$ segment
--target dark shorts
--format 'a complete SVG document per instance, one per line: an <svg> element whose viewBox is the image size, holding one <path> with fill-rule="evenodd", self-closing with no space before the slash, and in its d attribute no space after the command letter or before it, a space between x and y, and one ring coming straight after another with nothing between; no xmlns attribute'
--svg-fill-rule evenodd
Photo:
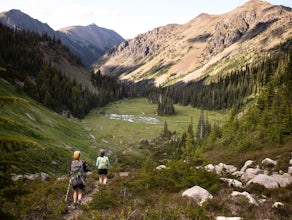
<svg viewBox="0 0 292 220"><path fill-rule="evenodd" d="M104 174L102 175L107 175L108 174L108 170L106 169L98 169L98 174L100 175Z"/></svg>
<svg viewBox="0 0 292 220"><path fill-rule="evenodd" d="M72 186L74 190L81 189L81 190L85 190L85 185L83 184L78 184L80 185Z"/></svg>

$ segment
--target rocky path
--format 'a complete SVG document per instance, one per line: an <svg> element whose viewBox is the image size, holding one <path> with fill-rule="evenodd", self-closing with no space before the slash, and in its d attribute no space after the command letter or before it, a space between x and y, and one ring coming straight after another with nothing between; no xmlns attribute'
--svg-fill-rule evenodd
<svg viewBox="0 0 292 220"><path fill-rule="evenodd" d="M69 220L78 219L78 215L79 217L83 212L83 210L78 207L76 208L78 209L68 209L68 213L65 214L63 218L65 220ZM92 200L92 195L96 193L97 192L99 188L98 187L98 181L96 181L95 186L95 188L89 193L84 195L82 199L82 203L80 204L86 204L91 202Z"/></svg>

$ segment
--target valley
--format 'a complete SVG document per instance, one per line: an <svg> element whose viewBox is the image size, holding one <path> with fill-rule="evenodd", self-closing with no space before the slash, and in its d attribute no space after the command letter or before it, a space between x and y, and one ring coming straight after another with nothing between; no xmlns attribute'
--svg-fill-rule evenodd
<svg viewBox="0 0 292 220"><path fill-rule="evenodd" d="M163 219L217 219L259 219L290 220L292 215L292 24L292 8L257 0L249 0L243 5L221 15L201 14L185 24L171 24L153 29L132 39L124 40L116 32L95 25L67 27L55 32L47 25L17 10L0 13L0 185L0 219L74 219L125 219L130 220ZM68 170L73 154L77 150L81 152L81 158L89 164L84 199L75 211L71 209L73 191L70 187ZM96 158L102 148L110 159L108 185L99 185Z"/></svg>

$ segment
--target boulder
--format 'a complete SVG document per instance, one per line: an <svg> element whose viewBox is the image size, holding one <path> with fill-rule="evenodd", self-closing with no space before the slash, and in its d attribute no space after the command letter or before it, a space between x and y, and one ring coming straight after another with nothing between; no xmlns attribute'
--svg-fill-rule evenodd
<svg viewBox="0 0 292 220"><path fill-rule="evenodd" d="M277 183L278 183L280 187L285 187L291 184L292 184L292 176L290 174L286 173L282 174L284 175L276 174L274 174L270 177L273 177Z"/></svg>
<svg viewBox="0 0 292 220"><path fill-rule="evenodd" d="M275 202L272 206L272 208L277 208L284 207L284 204L280 202Z"/></svg>
<svg viewBox="0 0 292 220"><path fill-rule="evenodd" d="M209 164L204 167L206 171L210 172L214 172L215 168L213 164Z"/></svg>
<svg viewBox="0 0 292 220"><path fill-rule="evenodd" d="M236 171L231 174L238 177L240 177L245 173L241 171Z"/></svg>
<svg viewBox="0 0 292 220"><path fill-rule="evenodd" d="M270 189L279 188L279 185L277 181L271 176L269 176L265 174L259 174L257 175L249 181L248 181L246 185L248 185L252 183L254 183L264 186L266 188Z"/></svg>
<svg viewBox="0 0 292 220"><path fill-rule="evenodd" d="M39 174L27 174L23 176L23 178L31 180L34 180L38 178L39 176Z"/></svg>
<svg viewBox="0 0 292 220"><path fill-rule="evenodd" d="M131 172L119 172L119 176L122 177L128 177L130 173Z"/></svg>
<svg viewBox="0 0 292 220"><path fill-rule="evenodd" d="M182 193L183 198L185 196L193 199L200 205L201 205L208 199L212 199L213 197L208 191L203 188L199 186L193 186L193 187L188 189Z"/></svg>
<svg viewBox="0 0 292 220"><path fill-rule="evenodd" d="M160 165L156 167L156 170L166 169L166 166L164 165Z"/></svg>
<svg viewBox="0 0 292 220"><path fill-rule="evenodd" d="M247 198L248 199L250 204L257 205L258 205L257 201L247 192L245 191L243 192L233 191L231 194L232 197L242 196Z"/></svg>
<svg viewBox="0 0 292 220"><path fill-rule="evenodd" d="M289 166L288 169L288 173L291 174L292 174L292 166Z"/></svg>
<svg viewBox="0 0 292 220"><path fill-rule="evenodd" d="M12 175L11 179L14 181L18 181L19 179L23 179L23 175Z"/></svg>
<svg viewBox="0 0 292 220"><path fill-rule="evenodd" d="M241 175L241 180L245 181L246 182L253 178L258 174L263 171L257 166L256 168L250 168L246 169L246 170L242 176Z"/></svg>
<svg viewBox="0 0 292 220"><path fill-rule="evenodd" d="M218 165L215 165L215 173L217 174L221 174L223 171L231 174L232 173L237 171L237 168L235 166L231 165L227 165L223 163L219 163Z"/></svg>
<svg viewBox="0 0 292 220"><path fill-rule="evenodd" d="M262 162L262 165L267 166L273 166L277 165L277 161L273 160L269 158L264 158L266 159L262 160L261 164Z"/></svg>
<svg viewBox="0 0 292 220"><path fill-rule="evenodd" d="M242 188L243 186L241 182L237 180L233 179L225 178L220 178L220 180L222 180L224 182L228 183L229 186L239 187Z"/></svg>
<svg viewBox="0 0 292 220"><path fill-rule="evenodd" d="M41 180L44 181L45 181L50 177L49 174L42 172L41 171L40 176Z"/></svg>
<svg viewBox="0 0 292 220"><path fill-rule="evenodd" d="M290 159L289 164L290 165L292 166L292 159Z"/></svg>
<svg viewBox="0 0 292 220"><path fill-rule="evenodd" d="M251 179L255 177L259 172L260 172L262 171L257 168L249 168L242 174L240 179L245 182L247 182Z"/></svg>
<svg viewBox="0 0 292 220"><path fill-rule="evenodd" d="M254 164L254 161L252 160L247 160L244 165L241 169L240 171L243 172L245 172L247 168L252 167L250 166Z"/></svg>

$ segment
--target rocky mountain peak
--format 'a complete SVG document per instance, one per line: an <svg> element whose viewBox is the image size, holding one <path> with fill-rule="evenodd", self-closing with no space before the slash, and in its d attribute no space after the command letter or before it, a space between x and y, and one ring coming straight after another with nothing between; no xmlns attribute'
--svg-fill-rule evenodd
<svg viewBox="0 0 292 220"><path fill-rule="evenodd" d="M252 55L249 57L245 56L246 51L251 51L254 56L260 55L260 51L267 51L280 43L292 38L292 15L291 8L280 6L276 6L264 1L258 0L251 0L229 12L219 15L211 15L202 13L184 25L179 25L173 24L159 27L140 35L117 46L106 54L94 64L95 71L99 70L104 74L110 74L118 76L122 79L130 80L135 82L147 79L154 79L157 85L167 85L182 81L186 82L200 78L207 75L215 75L229 65L231 58L242 57L247 62L252 59ZM219 66L211 68L215 64Z"/></svg>

